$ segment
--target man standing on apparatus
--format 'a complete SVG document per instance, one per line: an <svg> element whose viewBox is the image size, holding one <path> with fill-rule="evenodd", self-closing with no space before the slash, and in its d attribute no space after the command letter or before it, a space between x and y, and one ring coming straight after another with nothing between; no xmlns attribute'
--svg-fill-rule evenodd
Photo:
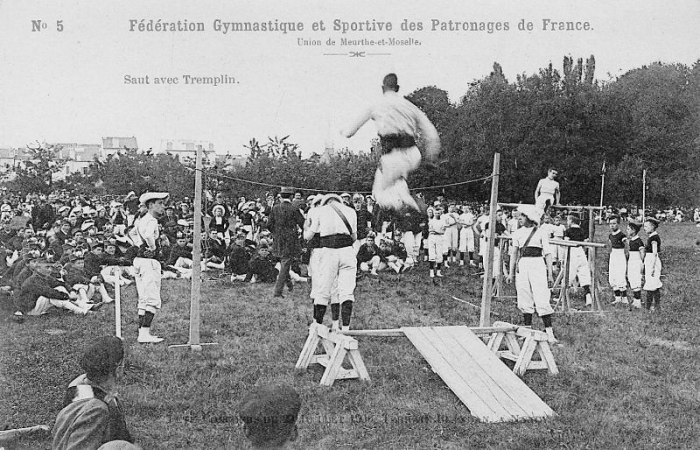
<svg viewBox="0 0 700 450"><path fill-rule="evenodd" d="M291 291L293 287L289 274L289 272L293 259L300 256L301 252L301 246L299 236L299 230L303 228L305 220L298 207L294 206L291 201L295 193L293 188L283 187L280 192L281 202L273 207L267 224L273 235L273 253L280 258L280 269L274 290L274 297L281 297L285 282Z"/></svg>
<svg viewBox="0 0 700 450"><path fill-rule="evenodd" d="M314 251L319 253L318 259L319 275L314 275L313 283L318 289L314 301L314 319L317 323L322 324L327 307L330 302L333 323L332 328L339 329L338 319L342 319L342 330L349 330L354 300L354 292L356 285L357 260L353 244L357 237L357 215L355 209L343 204L342 200L337 194L327 194L322 201L322 205L315 215L314 219L307 227L304 232L305 239L310 240L317 233L320 237L320 247Z"/></svg>
<svg viewBox="0 0 700 450"><path fill-rule="evenodd" d="M162 342L163 338L152 335L150 331L151 324L157 311L161 308L161 265L156 258L158 253L160 240L158 219L163 216L165 209L165 200L169 197L168 193L147 192L141 195L139 203L147 209L147 213L135 222L136 233L132 234L141 242L135 242L139 247L139 251L133 263L136 273L135 279L138 297L139 334L138 343L157 343Z"/></svg>
<svg viewBox="0 0 700 450"><path fill-rule="evenodd" d="M560 188L559 184L555 179L558 174L557 169L549 168L547 176L539 181L535 191L535 206L547 213L551 205L560 205Z"/></svg>
<svg viewBox="0 0 700 450"><path fill-rule="evenodd" d="M406 180L410 172L416 170L420 166L421 154L416 144L419 137L424 141L427 160L433 163L440 151L440 141L437 130L424 113L412 103L398 94L399 87L396 74L391 73L384 77L382 86L383 96L376 104L368 109L349 127L340 132L344 137L351 138L370 118L375 122L382 146L382 154L380 165L375 174L373 194L377 204L383 208L399 210L405 205L420 210L416 201L411 195Z"/></svg>

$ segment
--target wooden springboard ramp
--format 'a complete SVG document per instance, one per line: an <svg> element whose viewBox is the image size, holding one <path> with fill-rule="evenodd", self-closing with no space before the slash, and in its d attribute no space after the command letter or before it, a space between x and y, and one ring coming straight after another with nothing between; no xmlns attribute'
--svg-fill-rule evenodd
<svg viewBox="0 0 700 450"><path fill-rule="evenodd" d="M401 329L426 360L447 385L479 420L487 422L498 422L548 418L554 415L554 411L543 401L516 375L466 326L450 326L446 327L405 327Z"/></svg>

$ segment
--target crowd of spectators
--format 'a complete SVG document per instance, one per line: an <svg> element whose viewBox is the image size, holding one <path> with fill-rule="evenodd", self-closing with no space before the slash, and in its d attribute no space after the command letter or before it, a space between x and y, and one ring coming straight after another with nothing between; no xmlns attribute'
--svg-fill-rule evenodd
<svg viewBox="0 0 700 450"><path fill-rule="evenodd" d="M141 214L137 195L132 192L125 196L94 198L64 194L16 196L6 194L0 207L0 269L2 275L0 292L13 307L15 321L22 322L25 314L42 315L52 306L83 314L97 311L103 304L113 301L109 292L114 283L129 284L133 279L132 261L136 253L130 236L135 232L134 223ZM438 275L451 264L481 268L484 243L483 232L488 222L487 205L448 201L442 195L432 199L426 212L407 210L400 212L386 211L378 207L371 196L343 193L342 200L357 211L358 231L355 245L358 261L358 276L377 275L383 271L401 273L414 268L422 261L435 261L435 255L429 256L428 245L430 234L441 234L437 270ZM267 226L270 213L279 197L271 193L262 198L228 200L221 192L205 202L203 214L202 255L201 270L217 277L224 275L232 282L275 282L279 269L279 259L272 251L273 236ZM164 216L160 218L161 235L158 256L163 268L163 278L190 278L193 272L193 204L190 198L170 199ZM302 253L292 266L290 274L293 282L304 282L309 253L302 244ZM678 221L690 216L700 225L700 209L686 214L676 208L665 214L665 219ZM315 197L297 192L292 203L306 215ZM638 210L610 207L603 211L602 218L617 213L624 221ZM509 211L501 218L504 232L509 232L516 222ZM431 224L437 212L441 222L437 230Z"/></svg>

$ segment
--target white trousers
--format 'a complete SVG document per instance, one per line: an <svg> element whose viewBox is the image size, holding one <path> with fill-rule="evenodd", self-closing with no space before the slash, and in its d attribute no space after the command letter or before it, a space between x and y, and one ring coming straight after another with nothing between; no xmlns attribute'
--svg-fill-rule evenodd
<svg viewBox="0 0 700 450"><path fill-rule="evenodd" d="M463 226L459 233L459 252L475 252L475 241L473 229L471 227Z"/></svg>
<svg viewBox="0 0 700 450"><path fill-rule="evenodd" d="M428 238L428 251L429 261L434 262L441 263L443 262L444 246L444 235L430 234Z"/></svg>
<svg viewBox="0 0 700 450"><path fill-rule="evenodd" d="M407 263L409 259L414 262L418 260L418 257L421 239L421 234L419 233L414 234L412 231L407 231L403 233L401 242L403 243L406 249L407 253Z"/></svg>
<svg viewBox="0 0 700 450"><path fill-rule="evenodd" d="M629 258L627 266L627 277L630 287L634 291L638 291L642 289L642 277L643 263L640 256L639 252L630 252Z"/></svg>
<svg viewBox="0 0 700 450"><path fill-rule="evenodd" d="M382 155L379 167L376 172L372 191L376 202L380 206L385 208L397 210L406 205L417 208L416 202L411 195L406 181L407 175L419 167L421 159L421 155L419 149L415 146L404 149L394 149L390 153Z"/></svg>
<svg viewBox="0 0 700 450"><path fill-rule="evenodd" d="M144 311L150 312L155 314L157 310L161 308L161 265L157 260L148 258L140 258L138 257L134 259L135 279L138 296L138 308L139 312Z"/></svg>
<svg viewBox="0 0 700 450"><path fill-rule="evenodd" d="M662 267L661 260L659 257L655 257L653 253L646 253L644 261L644 266L645 280L643 289L647 291L652 291L661 288L663 284L660 279Z"/></svg>
<svg viewBox="0 0 700 450"><path fill-rule="evenodd" d="M501 251L499 246L491 247L493 254L493 270L492 274L494 278L502 274L503 270L503 265L501 257Z"/></svg>
<svg viewBox="0 0 700 450"><path fill-rule="evenodd" d="M458 250L459 246L459 230L457 226L450 226L446 228L444 236L444 250Z"/></svg>
<svg viewBox="0 0 700 450"><path fill-rule="evenodd" d="M354 301L354 292L356 283L357 261L354 250L352 246L348 246L340 249L324 248L315 249L314 252L319 254L318 268L319 274L314 279L313 283L317 289L316 295L313 299L315 304L322 305L329 305L333 296L335 301L334 291L337 289L337 302L342 303L346 301ZM333 286L337 284L337 288Z"/></svg>
<svg viewBox="0 0 700 450"><path fill-rule="evenodd" d="M624 249L611 249L609 261L609 275L608 280L610 285L613 290L626 290L627 284L626 276L627 272L627 258L626 260Z"/></svg>
<svg viewBox="0 0 700 450"><path fill-rule="evenodd" d="M525 314L531 314L536 311L540 317L546 315L554 313L550 302L551 292L548 286L547 271L545 261L543 257L523 257L519 259L515 283L518 308Z"/></svg>
<svg viewBox="0 0 700 450"><path fill-rule="evenodd" d="M570 280L575 276L577 277L581 287L591 285L591 277L590 268L583 248L579 247L571 247L570 257L571 261L569 266Z"/></svg>
<svg viewBox="0 0 700 450"><path fill-rule="evenodd" d="M540 194L540 196L536 198L535 206L542 211L544 211L547 201L549 200L550 205L554 204L554 196L551 194Z"/></svg>

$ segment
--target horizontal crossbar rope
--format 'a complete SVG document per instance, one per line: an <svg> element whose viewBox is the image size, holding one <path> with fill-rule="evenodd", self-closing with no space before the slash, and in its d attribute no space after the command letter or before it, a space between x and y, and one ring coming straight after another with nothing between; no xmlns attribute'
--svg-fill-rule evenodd
<svg viewBox="0 0 700 450"><path fill-rule="evenodd" d="M224 179L266 187L275 188L290 187L290 186L280 185L254 181L223 174L215 171L203 171L206 175ZM439 185L418 187L408 189L411 191L417 191L434 189L438 189L485 181L491 179L492 175L487 176L475 179ZM301 187L291 186L291 188L300 191L307 191L323 193L342 193L347 191L321 189ZM361 194L371 194L371 191L354 191Z"/></svg>
<svg viewBox="0 0 700 450"><path fill-rule="evenodd" d="M574 206L566 205L550 205L550 208L565 210L604 210L606 207L592 206L588 206L572 205ZM524 206L527 204L517 203L500 203L499 201L498 205L504 207L509 207L516 208L520 206Z"/></svg>

